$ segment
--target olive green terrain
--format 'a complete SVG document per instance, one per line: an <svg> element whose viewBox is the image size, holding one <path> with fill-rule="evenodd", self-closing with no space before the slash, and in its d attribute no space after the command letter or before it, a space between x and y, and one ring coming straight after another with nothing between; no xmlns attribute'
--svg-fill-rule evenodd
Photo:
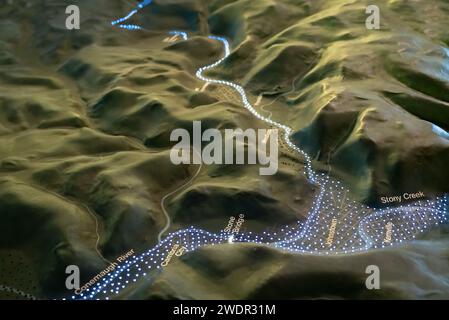
<svg viewBox="0 0 449 320"><path fill-rule="evenodd" d="M432 132L432 123L449 131L449 3L444 0L411 1L407 0L158 0L131 19L133 23L143 26L145 30L132 32L112 27L110 21L126 15L138 2L123 0L89 0L67 1L44 0L0 2L0 283L43 298L59 298L70 294L65 287L65 266L76 263L81 269L83 283L108 266L110 260L132 249L138 254L154 246L166 222L164 207L172 220L168 232L191 226L217 232L226 227L230 216L245 215L244 231L258 232L305 220L317 191L303 175L303 161L284 146L280 149L279 172L272 176L260 176L257 165L173 165L170 160L170 133L178 127L192 131L192 121L201 120L203 128L268 128L245 110L235 92L213 84L201 93L199 89L205 84L194 76L197 69L221 59L224 50L219 42L206 38L210 34L225 36L230 42L233 52L223 64L207 73L209 77L229 80L243 85L252 104L262 95L257 111L294 129L293 141L312 156L316 170L329 170L334 177L343 181L359 201L379 206L379 196L420 190L435 196L449 191L449 141ZM343 256L327 257L288 253L261 246L241 244L206 247L174 261L150 282L145 280L121 294L120 298L158 299L371 298L449 298L449 253L445 229L404 247ZM382 291L367 291L364 285L366 265L378 264L382 271ZM70 4L80 5L81 30L65 29L65 7ZM375 3L381 8L381 30L366 30L366 6ZM163 41L172 29L188 31L190 40L171 43ZM0 291L0 298L15 298L12 294Z"/></svg>

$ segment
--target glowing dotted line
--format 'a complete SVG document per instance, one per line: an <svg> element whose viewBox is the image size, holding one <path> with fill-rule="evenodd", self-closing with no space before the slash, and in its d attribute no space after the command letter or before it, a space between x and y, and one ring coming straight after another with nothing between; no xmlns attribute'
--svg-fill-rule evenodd
<svg viewBox="0 0 449 320"><path fill-rule="evenodd" d="M166 256L175 244L185 247L185 252L191 252L203 246L227 243L232 239L232 243L243 242L268 245L295 252L323 255L360 252L373 248L383 248L414 239L417 233L423 232L432 226L446 221L449 204L448 196L439 197L434 200L420 201L410 205L374 211L369 207L346 198L347 191L341 183L323 174L317 174L313 171L311 157L289 140L293 129L267 118L259 114L249 102L243 87L228 81L211 79L203 76L203 72L219 65L230 55L230 47L226 38L214 36L208 38L223 42L225 56L212 64L199 69L196 74L200 80L230 86L240 94L244 107L256 117L284 131L284 139L288 146L304 157L307 177L321 188L314 201L312 210L304 223L300 221L295 226L286 226L280 229L281 234L264 232L258 235L251 232L244 233L232 233L222 232L217 234L192 227L171 233L154 247L147 251L118 266L116 270L107 275L96 284L78 297L72 295L72 299L96 299L100 296L109 299L111 295L117 295L122 290L136 282L139 277L163 269L162 264ZM395 228L390 243L385 243L385 225L391 221ZM329 221L337 221L333 238L328 233ZM170 35L180 35L184 41L188 39L187 33L180 31L171 31ZM124 22L137 12L132 12L125 17L114 21L113 25ZM138 10L151 3L151 0L140 2ZM336 203L335 195L340 202Z"/></svg>
<svg viewBox="0 0 449 320"><path fill-rule="evenodd" d="M131 11L128 15L124 17L111 22L112 25L116 25L121 23L127 20L132 17L132 16L138 12L138 11L139 10L135 9Z"/></svg>
<svg viewBox="0 0 449 320"><path fill-rule="evenodd" d="M121 25L123 24L117 26L120 28L130 30L142 30L142 27L141 27L137 25Z"/></svg>
<svg viewBox="0 0 449 320"><path fill-rule="evenodd" d="M21 296L27 299L32 300L38 300L36 297L21 290L11 287L3 285L0 285L0 291L8 292L9 293L13 293Z"/></svg>

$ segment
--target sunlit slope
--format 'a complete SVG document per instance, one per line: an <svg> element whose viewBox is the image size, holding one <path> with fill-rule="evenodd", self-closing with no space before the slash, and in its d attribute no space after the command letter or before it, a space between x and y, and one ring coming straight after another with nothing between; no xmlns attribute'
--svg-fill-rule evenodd
<svg viewBox="0 0 449 320"><path fill-rule="evenodd" d="M448 286L445 280L447 276L447 241L435 241L411 245L400 250L396 249L344 256L321 256L292 254L250 244L229 244L201 249L193 254L189 254L174 262L164 269L160 276L151 286L143 284L133 286L123 295L139 299L303 299L447 299ZM371 264L377 265L382 271L381 290L366 290L365 283L366 277L365 268Z"/></svg>
<svg viewBox="0 0 449 320"><path fill-rule="evenodd" d="M65 28L64 2L54 0L34 3L28 7L19 2L0 7L0 230L0 261L8 261L5 273L10 274L17 264L36 271L4 284L21 288L41 297L56 297L67 292L64 285L65 266L74 262L82 268L82 281L87 281L123 252L133 249L137 252L153 247L167 222L160 200L177 189L163 204L171 216L169 232L192 225L216 232L226 227L230 216L245 213L245 231L272 230L305 218L318 191L304 176L301 160L281 149L279 173L271 177L260 177L257 166L212 165L203 167L193 182L185 184L197 171L198 165L173 166L169 158L171 131L180 127L192 132L192 121L201 119L203 128L265 128L265 124L257 120L243 108L236 93L213 85L203 90L204 83L194 76L198 68L218 60L224 52L220 43L204 37L211 33L229 38L233 51L223 66L209 72L208 77L232 80L245 88L253 105L261 93L263 97L256 110L295 129L294 142L314 157L316 169L331 169L332 174L343 179L362 201L378 202L379 196L421 190L429 194L447 191L449 142L433 132L432 123L449 130L448 8L447 1L376 1L381 8L381 31L365 29L365 9L369 1L317 0L258 0L232 1L186 0L158 1L132 20L146 29L135 33L111 27L110 21L127 13L134 1L79 1L82 29L68 32ZM317 291L294 291L307 276L289 273L303 262L272 250L238 246L225 255L218 249L192 254L189 261L170 266L150 293L146 292L141 297L165 297L272 298L271 287L287 287L284 297L361 297L357 287L348 293L319 286ZM163 42L172 28L190 32L189 41ZM362 276L342 267L338 272L348 272L349 282ZM419 264L412 254L406 256L404 266ZM307 264L313 270L317 264L331 265L338 259ZM312 279L328 279L328 269ZM240 274L230 274L244 265L248 269ZM182 278L176 270L181 270L195 281ZM391 290L390 296L403 297L404 293ZM33 283L30 287L20 287L26 282Z"/></svg>
<svg viewBox="0 0 449 320"><path fill-rule="evenodd" d="M262 93L274 118L287 122L295 129L294 140L315 158L319 164L331 164L335 174L343 178L363 198L376 201L379 195L421 189L430 193L447 191L448 172L442 168L449 159L449 142L432 132L432 123L444 128L449 129L449 107L447 94L449 86L449 54L444 26L448 24L445 18L449 8L445 1L410 2L404 1L378 1L381 17L381 30L367 30L365 25L367 1L298 1L259 1L256 5L243 1L215 1L210 6L212 31L231 37L235 48L231 56L222 69L212 74L218 77L225 77L242 83L256 96Z"/></svg>

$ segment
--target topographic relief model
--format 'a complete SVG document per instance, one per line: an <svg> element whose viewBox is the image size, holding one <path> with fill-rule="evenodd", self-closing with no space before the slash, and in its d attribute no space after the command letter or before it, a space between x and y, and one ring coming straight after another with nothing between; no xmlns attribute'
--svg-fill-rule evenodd
<svg viewBox="0 0 449 320"><path fill-rule="evenodd" d="M147 300L346 299L449 299L449 32L449 2L445 0L90 0L2 0L0 8L0 299L112 300L129 299Z"/></svg>

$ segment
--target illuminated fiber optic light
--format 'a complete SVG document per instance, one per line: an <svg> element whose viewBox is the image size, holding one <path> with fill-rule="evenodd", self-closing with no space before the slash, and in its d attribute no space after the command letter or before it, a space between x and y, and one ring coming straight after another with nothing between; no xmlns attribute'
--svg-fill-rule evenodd
<svg viewBox="0 0 449 320"><path fill-rule="evenodd" d="M141 27L137 25L118 25L119 29L120 28L131 30L142 30L142 27Z"/></svg>
<svg viewBox="0 0 449 320"><path fill-rule="evenodd" d="M183 40L187 40L188 38L188 36L186 32L180 31L171 31L170 30L169 35L177 36L181 36Z"/></svg>
<svg viewBox="0 0 449 320"><path fill-rule="evenodd" d="M445 130L438 126L434 124L432 124L432 129L434 133L435 133L441 137L445 139L449 140L449 133Z"/></svg>
<svg viewBox="0 0 449 320"><path fill-rule="evenodd" d="M136 14L139 10L151 4L153 0L144 0L138 4L136 9L134 9L128 13L129 14L124 17L120 18L111 22L111 25L117 25L121 28L131 30L140 30L143 28L141 27L136 25L118 25L121 24L121 23L126 21Z"/></svg>
<svg viewBox="0 0 449 320"><path fill-rule="evenodd" d="M176 245L182 245L187 253L207 245L242 242L267 245L272 247L294 252L323 255L352 253L369 250L371 248L382 248L394 246L415 238L419 234L434 226L447 221L447 213L449 206L449 199L448 195L431 200L419 201L412 204L378 210L371 208L352 199L349 195L349 191L338 181L325 174L313 172L311 157L289 140L293 130L287 126L264 117L257 112L249 101L243 87L228 81L211 79L203 76L203 72L221 64L230 55L230 45L224 37L210 36L209 38L224 43L224 57L212 64L199 69L196 74L200 80L228 86L233 88L240 94L244 107L259 119L284 131L284 139L288 146L304 157L306 173L310 181L321 188L316 198L305 222L299 221L293 225L285 226L277 232L263 232L257 235L251 232L243 233L231 233L227 232L213 233L192 227L171 233L153 248L123 263L80 296L72 296L72 299L109 299L137 281L141 277L153 276L162 269L167 253ZM184 41L188 39L187 33L179 31L171 31L170 35L180 35ZM139 9L151 3L151 0L141 2L138 6ZM135 12L121 19L120 23L130 18ZM385 231L387 227L391 229L388 238Z"/></svg>
<svg viewBox="0 0 449 320"><path fill-rule="evenodd" d="M135 9L131 11L128 15L124 17L111 22L112 25L115 25L123 22L127 20L132 17L132 16L138 12L138 11L139 10Z"/></svg>
<svg viewBox="0 0 449 320"><path fill-rule="evenodd" d="M100 298L105 299L111 297L138 280L139 277L150 276L162 268L161 265L166 255L175 244L182 244L188 253L206 245L215 245L228 243L230 235L224 232L216 234L192 227L169 234L163 241L162 241L152 249L119 266L114 272L107 276L94 287L88 290L80 299L87 299ZM366 233L371 246L378 248L385 247L382 229L367 223L369 220L383 225L388 221L392 220L398 227L396 234L406 234L406 236L395 238L389 246L402 243L405 239L412 239L426 227L415 222L415 230L410 230L409 225L414 223L414 219L411 214L416 209L427 211L421 214L421 220L428 214L431 218L429 222L435 219L438 223L445 221L445 216L440 214L448 208L448 196L432 201L425 201L416 206L404 206L404 208L393 208L385 209L393 215L387 217L382 209L373 214L368 215L358 227L370 229ZM281 244L271 241L276 238L276 233L269 233L265 232L260 236L249 233L245 234L241 233L233 234L233 242L246 242L269 245L293 252L314 253L324 255L365 251L367 246L358 232L339 232L343 237L338 238L343 242L339 248L318 250L324 246L324 235L322 230L311 225L303 238L296 232L288 232L289 236L283 235L277 239L287 238L290 240ZM409 214L403 215L399 214L400 210L406 210ZM360 218L353 214L352 219L357 222ZM344 192L344 187L333 192ZM341 227L348 229L349 224L345 224ZM332 192L326 192L326 196L330 196ZM316 247L310 247L311 243L315 243ZM352 207L350 202L347 207ZM328 185L324 189L329 190Z"/></svg>
<svg viewBox="0 0 449 320"><path fill-rule="evenodd" d="M220 64L229 56L230 52L230 47L229 43L226 38L214 36L209 36L209 38L222 42L224 46L225 52L224 56L213 64L199 68L197 72L196 71L196 76L200 79L207 82L230 86L236 90L240 94L244 107L249 111L255 116L261 120L284 131L285 132L284 139L289 146L293 149L299 153L305 158L308 177L312 182L316 183L313 170L312 171L311 159L305 152L293 144L290 139L290 135L292 131L292 129L282 124L272 120L264 117L256 111L249 101L247 97L246 93L243 87L234 83L228 81L222 80L211 79L203 76L203 72L210 69L214 68Z"/></svg>
<svg viewBox="0 0 449 320"><path fill-rule="evenodd" d="M206 245L214 245L227 243L231 234L223 232L216 234L192 227L186 229L177 231L170 234L152 249L119 266L116 271L106 277L94 287L86 292L80 299L109 298L136 281L141 276L150 276L162 268L161 265L166 255L175 244L182 244L188 253ZM241 233L233 234L233 242L246 242L269 245L294 252L325 254L332 254L365 251L367 246L358 232L339 232L343 237L338 237L342 242L340 246L329 249L318 250L323 247L325 235L319 227L310 223L308 229L302 237L294 228L277 238L277 233L270 233L264 232L261 236L250 233L245 234ZM440 213L447 211L448 201L447 196L433 201L425 201L419 205L419 209L425 208L431 218L442 222L446 217ZM388 208L388 212L395 212L393 223L398 226L397 234L409 232L407 224L414 220L410 215L400 215L397 211L405 208ZM383 247L382 228L371 228L366 232L370 242L369 246ZM358 224L363 228L369 227L368 220L384 223L392 217L386 217L381 209L374 214L368 214L362 224ZM347 191L343 188L335 189L340 184L336 182L333 187L326 185L323 189L330 190L323 195L323 201L334 201L327 197ZM351 219L341 227L351 230L350 226L361 219L354 213ZM416 233L421 232L420 228L416 228L407 235L407 239L413 239ZM331 213L323 216L316 216L313 222L318 224L318 219L330 219ZM401 243L405 238L394 238L393 244ZM414 210L416 206L404 206L409 213ZM284 242L272 243L275 238L289 240ZM350 200L347 204L348 208L353 208ZM410 221L401 222L401 219L410 219ZM346 215L346 212L340 212L341 215ZM312 242L315 246L311 247Z"/></svg>

